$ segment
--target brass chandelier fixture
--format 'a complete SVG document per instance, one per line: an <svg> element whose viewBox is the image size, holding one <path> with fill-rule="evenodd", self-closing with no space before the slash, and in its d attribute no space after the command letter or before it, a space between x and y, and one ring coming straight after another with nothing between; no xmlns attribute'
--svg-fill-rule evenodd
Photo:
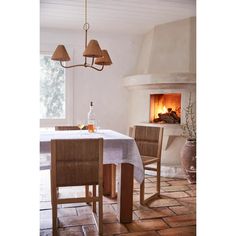
<svg viewBox="0 0 236 236"><path fill-rule="evenodd" d="M51 59L56 61L60 61L60 65L64 68L82 67L91 68L98 71L102 71L104 68L104 66L107 66L112 64L112 62L107 50L103 49L101 49L97 40L90 40L88 44L87 43L87 36L89 28L90 27L88 22L87 21L87 0L85 0L85 22L83 26L83 30L85 31L85 49L83 53L84 59L84 63L80 64L73 65L67 66L63 65L63 62L68 61L70 61L70 58L64 45L58 45L51 58ZM88 62L88 58L91 58L90 63ZM97 67L94 65L97 65L101 67Z"/></svg>

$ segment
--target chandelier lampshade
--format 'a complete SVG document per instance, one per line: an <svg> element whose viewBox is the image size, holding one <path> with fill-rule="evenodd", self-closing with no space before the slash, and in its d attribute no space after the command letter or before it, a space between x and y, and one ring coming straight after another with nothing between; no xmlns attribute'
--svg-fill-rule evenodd
<svg viewBox="0 0 236 236"><path fill-rule="evenodd" d="M95 63L95 64L100 65L111 65L112 63L111 59L107 50L102 50L102 57L96 58Z"/></svg>
<svg viewBox="0 0 236 236"><path fill-rule="evenodd" d="M64 45L58 45L56 49L53 54L51 59L53 60L60 61L70 61L70 58Z"/></svg>
<svg viewBox="0 0 236 236"><path fill-rule="evenodd" d="M97 40L90 40L90 41L83 54L83 56L88 57L92 57L97 58L102 56L102 51Z"/></svg>

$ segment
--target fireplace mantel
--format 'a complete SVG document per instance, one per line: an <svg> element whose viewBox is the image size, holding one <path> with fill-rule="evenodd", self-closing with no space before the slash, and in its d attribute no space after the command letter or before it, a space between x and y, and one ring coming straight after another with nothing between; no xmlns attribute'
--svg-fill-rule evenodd
<svg viewBox="0 0 236 236"><path fill-rule="evenodd" d="M188 88L196 85L196 74L194 73L167 73L163 74L139 74L135 75L127 76L123 78L123 85L129 89L136 89L134 88L143 89L151 89L157 87L161 89L185 88Z"/></svg>

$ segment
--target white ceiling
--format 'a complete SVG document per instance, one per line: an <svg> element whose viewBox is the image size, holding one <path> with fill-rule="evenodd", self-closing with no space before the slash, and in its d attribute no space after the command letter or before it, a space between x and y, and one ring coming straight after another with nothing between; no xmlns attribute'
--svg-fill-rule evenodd
<svg viewBox="0 0 236 236"><path fill-rule="evenodd" d="M88 0L88 21L90 24L90 31L109 31L121 33L126 33L141 34L145 33L151 29L156 25L185 18L196 15L196 0ZM83 28L84 20L84 0L40 0L40 21L41 27L49 28L78 30Z"/></svg>

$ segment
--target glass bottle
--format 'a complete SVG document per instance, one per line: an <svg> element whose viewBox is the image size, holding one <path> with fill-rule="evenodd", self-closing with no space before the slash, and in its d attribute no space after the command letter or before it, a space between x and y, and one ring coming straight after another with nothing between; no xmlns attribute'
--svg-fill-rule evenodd
<svg viewBox="0 0 236 236"><path fill-rule="evenodd" d="M90 102L90 109L88 113L88 130L91 134L92 133L95 131L95 114L93 108L93 102Z"/></svg>

